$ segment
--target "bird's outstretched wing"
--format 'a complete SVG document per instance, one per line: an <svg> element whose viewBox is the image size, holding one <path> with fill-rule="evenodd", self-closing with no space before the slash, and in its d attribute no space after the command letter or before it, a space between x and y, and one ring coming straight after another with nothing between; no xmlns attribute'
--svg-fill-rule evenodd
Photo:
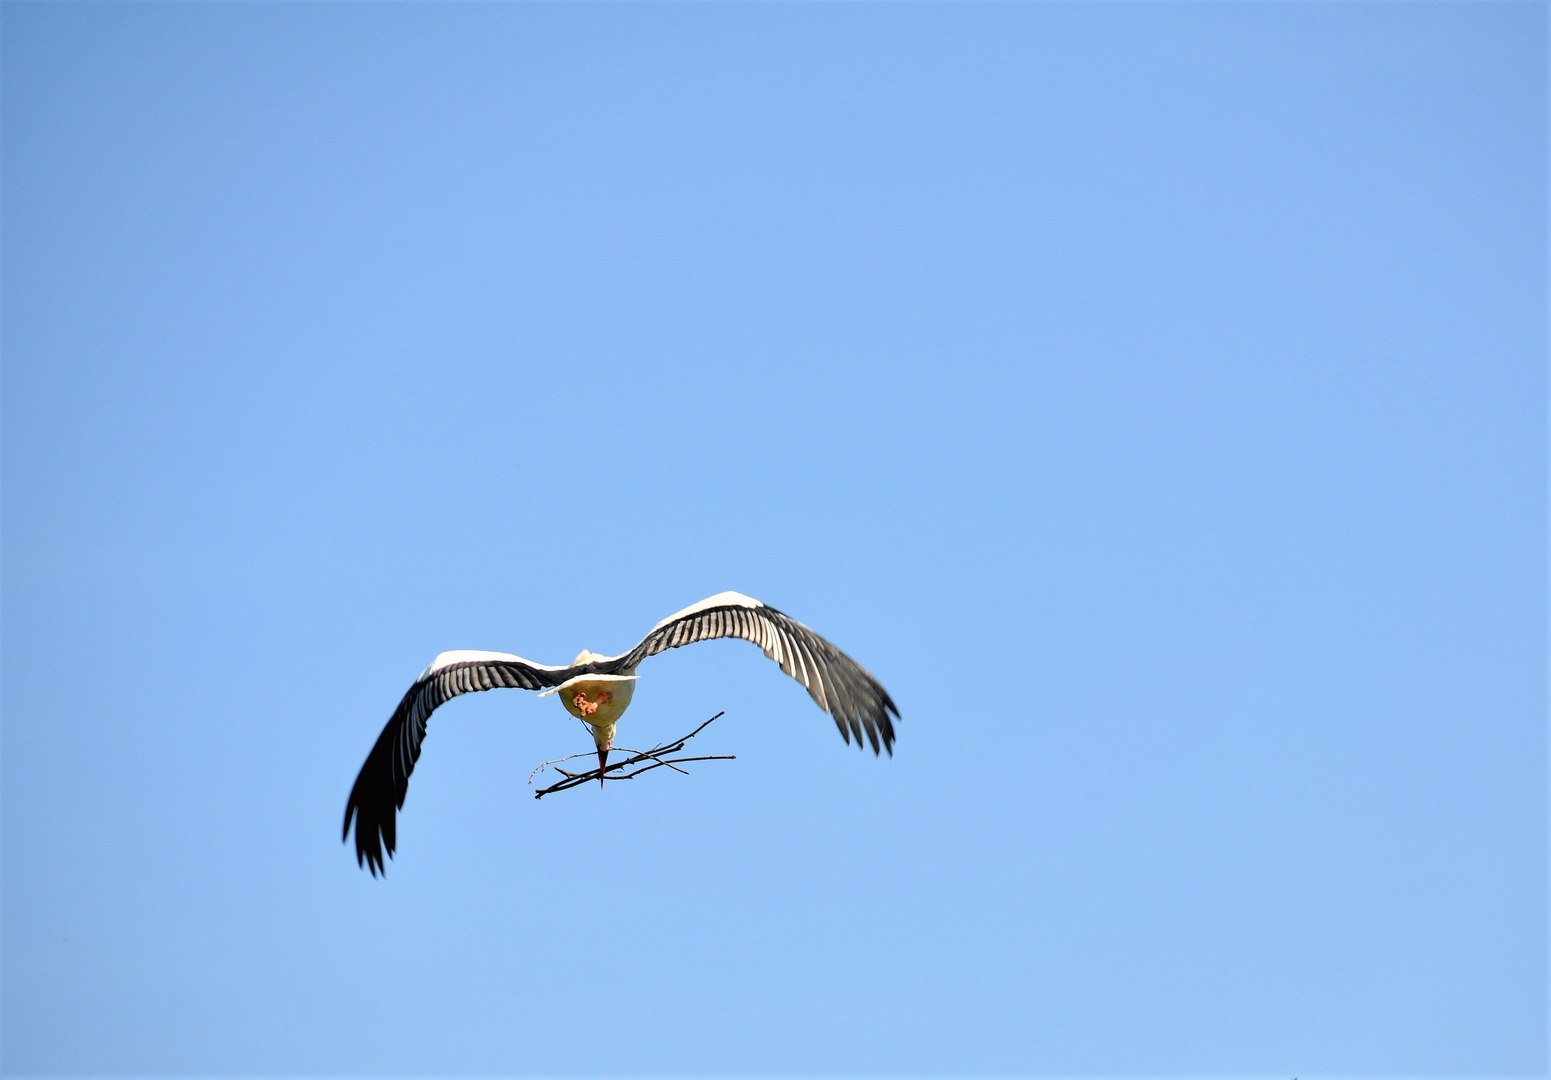
<svg viewBox="0 0 1551 1080"><path fill-rule="evenodd" d="M853 735L860 748L864 732L876 755L882 749L891 753L895 735L890 715L898 719L899 710L875 677L857 662L808 627L753 598L734 592L725 592L698 602L663 620L632 650L611 660L602 670L613 672L633 668L648 656L695 642L732 636L754 642L789 675L802 684L819 707L830 714L848 745Z"/></svg>
<svg viewBox="0 0 1551 1080"><path fill-rule="evenodd" d="M429 714L454 696L505 687L533 690L559 685L576 670L571 667L549 667L511 654L473 651L441 653L411 686L388 721L362 767L348 799L342 836L347 840L354 815L358 863L369 867L374 876L384 869L384 848L390 857L396 846L396 813L404 804L408 779L419 756Z"/></svg>

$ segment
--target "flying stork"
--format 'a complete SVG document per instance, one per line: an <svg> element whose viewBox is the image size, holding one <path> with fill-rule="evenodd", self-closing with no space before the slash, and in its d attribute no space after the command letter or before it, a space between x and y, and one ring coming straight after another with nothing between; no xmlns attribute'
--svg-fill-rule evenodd
<svg viewBox="0 0 1551 1080"><path fill-rule="evenodd" d="M409 777L419 756L428 718L436 708L458 695L500 688L543 689L540 696L558 694L566 711L589 726L597 749L601 780L619 719L632 700L637 665L647 657L694 642L734 636L755 643L790 676L802 684L819 707L831 715L844 740L862 746L864 733L874 752L891 751L895 735L890 715L900 716L894 702L872 674L810 628L755 599L736 592L724 592L691 605L659 622L636 647L618 656L603 656L584 649L569 666L548 666L507 653L467 650L442 652L404 694L363 765L347 801L342 839L348 839L354 816L358 863L369 868L374 876L384 870L383 849L390 858L396 847L396 812L403 807Z"/></svg>

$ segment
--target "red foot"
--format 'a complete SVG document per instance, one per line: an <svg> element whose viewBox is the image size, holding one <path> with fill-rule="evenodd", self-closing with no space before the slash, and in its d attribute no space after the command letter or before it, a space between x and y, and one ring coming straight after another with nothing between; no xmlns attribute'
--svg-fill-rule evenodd
<svg viewBox="0 0 1551 1080"><path fill-rule="evenodd" d="M595 701L589 701L584 693L578 692L573 698L573 704L576 709L585 716L590 716L597 712L598 708L612 700L612 693L605 691L600 693Z"/></svg>

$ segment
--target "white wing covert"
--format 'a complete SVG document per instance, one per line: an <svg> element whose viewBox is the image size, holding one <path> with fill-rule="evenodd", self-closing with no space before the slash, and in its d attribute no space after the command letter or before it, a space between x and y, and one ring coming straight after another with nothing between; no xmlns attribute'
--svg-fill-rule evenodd
<svg viewBox="0 0 1551 1080"><path fill-rule="evenodd" d="M886 751L891 755L895 734L890 715L899 718L898 708L875 677L857 662L807 626L753 598L728 591L703 600L663 620L633 649L612 661L607 670L629 670L651 655L700 641L734 636L754 643L787 674L803 685L820 708L831 715L844 740L862 746L864 735L876 753Z"/></svg>

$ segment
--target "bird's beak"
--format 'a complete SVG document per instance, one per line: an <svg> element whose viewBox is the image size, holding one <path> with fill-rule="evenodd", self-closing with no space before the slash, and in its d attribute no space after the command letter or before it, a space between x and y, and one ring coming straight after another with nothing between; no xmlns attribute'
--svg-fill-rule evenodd
<svg viewBox="0 0 1551 1080"><path fill-rule="evenodd" d="M599 781L601 790L604 784L604 772L606 769L609 752L609 748L604 747L598 749L599 767L600 772Z"/></svg>

